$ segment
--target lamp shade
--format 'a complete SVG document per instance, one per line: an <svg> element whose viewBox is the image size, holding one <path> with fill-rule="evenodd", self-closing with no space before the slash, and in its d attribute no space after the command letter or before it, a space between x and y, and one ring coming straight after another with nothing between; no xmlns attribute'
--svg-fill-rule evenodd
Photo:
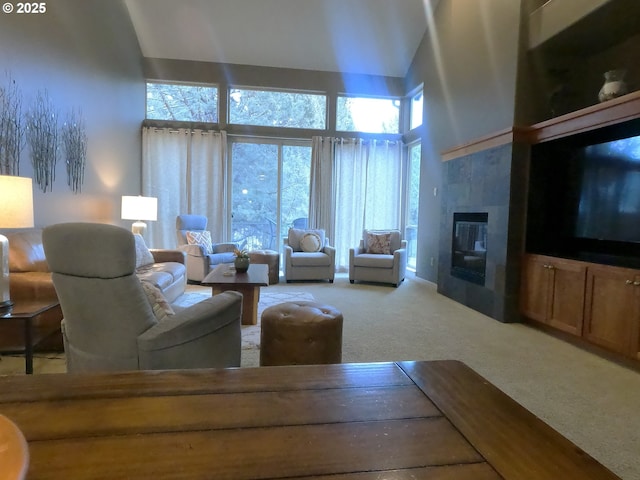
<svg viewBox="0 0 640 480"><path fill-rule="evenodd" d="M133 196L122 196L121 213L121 218L125 220L146 220L153 221L157 220L157 198L153 197Z"/></svg>
<svg viewBox="0 0 640 480"><path fill-rule="evenodd" d="M4 175L0 175L0 228L26 228L34 226L32 178Z"/></svg>

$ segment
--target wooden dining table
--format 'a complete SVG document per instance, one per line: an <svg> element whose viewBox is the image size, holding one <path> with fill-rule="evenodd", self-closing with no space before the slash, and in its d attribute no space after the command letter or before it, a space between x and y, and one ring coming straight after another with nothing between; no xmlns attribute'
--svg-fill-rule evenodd
<svg viewBox="0 0 640 480"><path fill-rule="evenodd" d="M616 475L463 363L449 360L221 369L154 371L96 374L58 374L0 377L0 412L17 424L28 442L30 461L27 479L247 479L406 480L410 479L513 480L617 479Z"/></svg>

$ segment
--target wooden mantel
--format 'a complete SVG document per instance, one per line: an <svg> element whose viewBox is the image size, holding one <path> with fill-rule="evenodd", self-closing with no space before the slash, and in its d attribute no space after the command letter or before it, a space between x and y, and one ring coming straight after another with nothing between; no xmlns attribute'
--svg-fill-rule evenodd
<svg viewBox="0 0 640 480"><path fill-rule="evenodd" d="M491 148L510 143L519 142L534 144L556 139L608 126L634 119L640 118L640 91L635 91L627 95L560 116L529 126L515 126L477 139L471 142L441 152L442 161L447 161Z"/></svg>

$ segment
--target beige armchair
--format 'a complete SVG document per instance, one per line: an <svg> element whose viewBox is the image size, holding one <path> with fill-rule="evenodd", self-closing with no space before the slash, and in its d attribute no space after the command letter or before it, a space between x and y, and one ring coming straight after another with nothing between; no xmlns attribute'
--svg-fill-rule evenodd
<svg viewBox="0 0 640 480"><path fill-rule="evenodd" d="M398 230L369 230L365 229L359 247L350 249L349 256L349 279L352 284L357 280L362 281L381 283L389 283L396 287L405 280L407 259L406 240L402 240Z"/></svg>
<svg viewBox="0 0 640 480"><path fill-rule="evenodd" d="M325 231L321 229L309 230L290 228L284 246L284 275L287 282L295 280L328 280L333 284L335 273L335 248L329 245L329 239L325 237Z"/></svg>
<svg viewBox="0 0 640 480"><path fill-rule="evenodd" d="M242 295L236 292L226 292L207 299L187 308L172 307L153 283L141 281L135 273L136 257L134 236L129 230L111 225L86 223L67 223L48 226L43 231L44 250L63 313L62 330L68 372L156 369L174 369L224 367L236 367L240 365L241 343L240 317Z"/></svg>
<svg viewBox="0 0 640 480"><path fill-rule="evenodd" d="M178 249L186 252L187 280L200 283L208 273L216 266L223 263L233 263L235 258L233 253L237 245L233 243L212 243L210 231L207 230L208 218L202 215L191 215L183 214L176 217L176 232Z"/></svg>

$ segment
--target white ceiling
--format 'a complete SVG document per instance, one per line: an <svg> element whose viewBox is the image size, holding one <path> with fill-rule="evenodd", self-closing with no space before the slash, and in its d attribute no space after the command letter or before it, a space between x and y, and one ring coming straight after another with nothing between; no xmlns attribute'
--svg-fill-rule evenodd
<svg viewBox="0 0 640 480"><path fill-rule="evenodd" d="M125 0L144 57L175 59L377 75L404 77L427 27L426 8L434 8L439 0Z"/></svg>

